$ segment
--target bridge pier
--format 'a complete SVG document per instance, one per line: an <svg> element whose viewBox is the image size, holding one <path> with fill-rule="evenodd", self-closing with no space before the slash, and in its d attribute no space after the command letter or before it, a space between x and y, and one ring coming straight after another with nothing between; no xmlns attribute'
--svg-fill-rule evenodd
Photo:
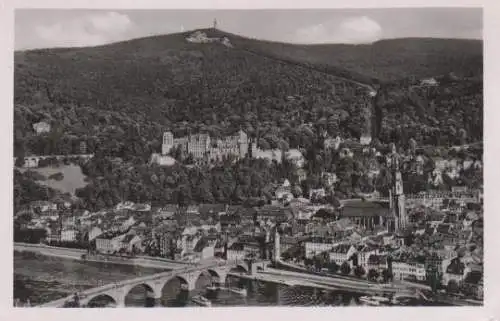
<svg viewBox="0 0 500 321"><path fill-rule="evenodd" d="M216 271L218 275L219 283L221 284L225 284L226 282L227 276L227 272L225 271Z"/></svg>
<svg viewBox="0 0 500 321"><path fill-rule="evenodd" d="M154 306L157 307L163 307L161 300L161 297L157 298L155 298Z"/></svg>

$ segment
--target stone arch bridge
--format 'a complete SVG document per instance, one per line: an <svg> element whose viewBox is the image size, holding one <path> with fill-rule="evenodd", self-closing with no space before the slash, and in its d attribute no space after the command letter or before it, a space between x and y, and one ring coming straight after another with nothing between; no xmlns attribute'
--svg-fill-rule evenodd
<svg viewBox="0 0 500 321"><path fill-rule="evenodd" d="M161 298L163 289L169 281L176 278L180 280L186 290L190 291L194 290L199 277L204 273L208 273L213 277L217 278L221 283L225 282L227 275L233 268L237 268L243 272L251 272L248 262L222 262L185 267L162 273L131 279L86 290L78 293L80 306L87 306L90 302L98 297L107 297L112 299L115 303L117 307L125 307L125 299L131 290L138 286L142 285L151 296L154 295L155 305L158 305ZM67 301L73 301L73 297L69 296L58 300L53 301L40 305L40 307L63 307ZM254 262L252 271L256 265Z"/></svg>

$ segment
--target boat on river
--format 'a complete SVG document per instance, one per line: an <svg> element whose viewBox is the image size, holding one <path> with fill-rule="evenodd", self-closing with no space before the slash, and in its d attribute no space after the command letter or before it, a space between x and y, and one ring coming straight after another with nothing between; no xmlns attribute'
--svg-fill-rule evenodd
<svg viewBox="0 0 500 321"><path fill-rule="evenodd" d="M368 306L386 306L390 305L391 301L389 298L378 296L363 296L358 300Z"/></svg>
<svg viewBox="0 0 500 321"><path fill-rule="evenodd" d="M215 282L205 288L209 291L216 291L225 289L223 285L219 283Z"/></svg>
<svg viewBox="0 0 500 321"><path fill-rule="evenodd" d="M233 288L229 288L228 290L233 293L238 294L242 296L247 296L247 289L243 288L239 288L231 287Z"/></svg>
<svg viewBox="0 0 500 321"><path fill-rule="evenodd" d="M391 302L393 305L404 306L414 305L418 300L419 299L415 296L409 295L396 295L392 298Z"/></svg>
<svg viewBox="0 0 500 321"><path fill-rule="evenodd" d="M193 297L192 296L191 301L200 306L206 307L210 307L212 306L211 301L206 298L205 297L200 295L197 295Z"/></svg>

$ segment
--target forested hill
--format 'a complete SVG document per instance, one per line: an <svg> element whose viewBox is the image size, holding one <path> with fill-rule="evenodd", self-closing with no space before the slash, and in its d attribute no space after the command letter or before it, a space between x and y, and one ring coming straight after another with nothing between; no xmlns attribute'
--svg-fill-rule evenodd
<svg viewBox="0 0 500 321"><path fill-rule="evenodd" d="M96 47L34 50L15 53L15 106L14 121L15 153L56 154L73 153L83 139L91 152L102 152L117 156L140 155L146 157L153 151L159 151L163 131L170 129L177 135L202 131L218 137L241 128L262 138L259 142L263 148L310 146L315 136L307 124L320 125L332 135L359 137L368 125L363 115L371 103L366 88L346 78L362 82L375 83L404 78L440 75L452 72L460 77L482 75L482 49L479 41L412 39L382 41L369 46L348 46L340 45L302 46L273 43L249 39L215 30L203 30L210 37L227 37L232 45L228 46L219 42L207 43L191 43L185 40L192 32L150 37ZM423 101L410 100L405 92L394 99L389 92L382 99L380 109L387 120L382 131L388 140L391 134L399 137L418 136L412 131L425 129L426 134L419 133L420 141L438 141L433 133L453 114L450 133L444 133L445 140L470 120L482 125L482 87L458 79L430 94L426 93ZM33 135L32 124L39 121L48 121L52 126L51 134L39 136ZM429 116L415 111L437 102L448 105ZM392 133L392 122L408 125L404 133ZM470 96L464 104L459 101L463 91ZM478 135L479 124L471 130ZM450 90L458 85L462 90ZM402 118L403 113L411 119Z"/></svg>
<svg viewBox="0 0 500 321"><path fill-rule="evenodd" d="M327 71L341 75L367 83L378 84L397 82L406 79L418 79L453 73L462 77L482 78L483 70L483 42L479 40L455 39L421 38L407 38L383 40L370 44L362 44L356 45L340 44L302 45L252 40L236 36L234 42L253 51L291 61L305 63L313 66L320 67Z"/></svg>

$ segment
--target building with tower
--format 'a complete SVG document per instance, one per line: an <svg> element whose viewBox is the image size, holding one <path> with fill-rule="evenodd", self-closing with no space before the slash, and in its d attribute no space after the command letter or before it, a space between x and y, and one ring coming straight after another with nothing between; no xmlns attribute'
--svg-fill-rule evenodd
<svg viewBox="0 0 500 321"><path fill-rule="evenodd" d="M401 173L400 168L400 157L396 150L395 144L392 144L392 151L391 160L390 164L392 173L392 186L389 197L391 213L391 218L388 223L388 232L397 232L402 230L406 228L407 224L407 217L405 207L405 197L403 189L403 182Z"/></svg>

